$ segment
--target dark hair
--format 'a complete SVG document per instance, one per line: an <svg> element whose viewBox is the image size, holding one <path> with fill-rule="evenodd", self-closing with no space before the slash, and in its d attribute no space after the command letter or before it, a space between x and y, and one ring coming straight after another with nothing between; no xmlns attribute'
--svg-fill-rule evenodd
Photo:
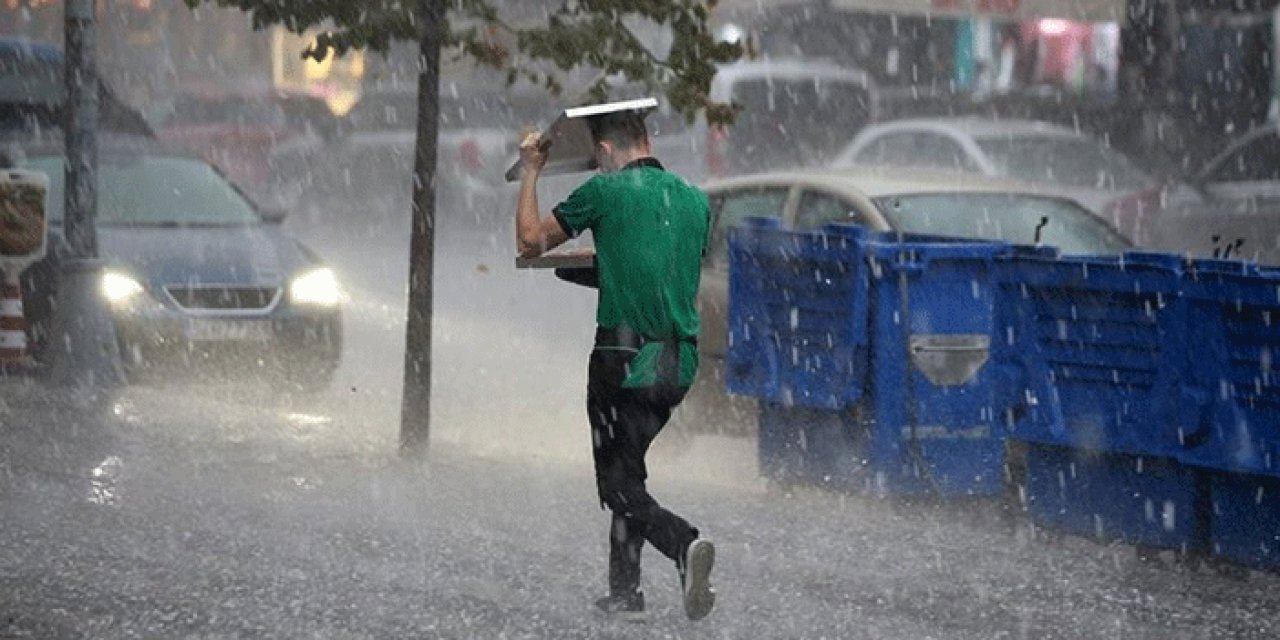
<svg viewBox="0 0 1280 640"><path fill-rule="evenodd" d="M645 126L643 114L637 111L624 111L589 118L588 122L593 143L597 144L603 141L607 141L619 148L631 148L639 145L647 139L647 131Z"/></svg>

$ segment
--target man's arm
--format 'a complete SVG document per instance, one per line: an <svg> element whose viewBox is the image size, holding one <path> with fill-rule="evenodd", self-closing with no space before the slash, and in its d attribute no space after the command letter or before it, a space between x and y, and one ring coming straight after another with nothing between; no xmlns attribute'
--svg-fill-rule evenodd
<svg viewBox="0 0 1280 640"><path fill-rule="evenodd" d="M520 192L517 208L517 251L520 256L526 258L536 257L562 244L570 238L554 216L542 216L538 210L537 181L546 162L548 148L536 133L525 138L520 147L522 170Z"/></svg>

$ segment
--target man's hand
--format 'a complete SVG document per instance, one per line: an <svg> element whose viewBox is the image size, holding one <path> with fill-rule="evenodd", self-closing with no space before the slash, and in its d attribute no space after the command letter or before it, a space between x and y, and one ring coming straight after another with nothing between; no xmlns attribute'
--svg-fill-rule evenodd
<svg viewBox="0 0 1280 640"><path fill-rule="evenodd" d="M546 165L551 141L544 139L536 131L525 135L520 145L521 171L522 175L519 199L517 205L516 228L516 250L521 257L528 258L535 257L565 242L568 238L558 221L552 216L542 217L539 212L536 190L536 184L540 173Z"/></svg>
<svg viewBox="0 0 1280 640"><path fill-rule="evenodd" d="M544 169L548 159L551 140L542 138L540 133L534 131L525 135L519 147L522 171L524 174L537 176Z"/></svg>

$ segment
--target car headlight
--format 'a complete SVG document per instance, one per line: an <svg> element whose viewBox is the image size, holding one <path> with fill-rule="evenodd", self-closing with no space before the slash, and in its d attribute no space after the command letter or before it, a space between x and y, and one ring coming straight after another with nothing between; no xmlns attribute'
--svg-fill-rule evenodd
<svg viewBox="0 0 1280 640"><path fill-rule="evenodd" d="M101 292L108 302L112 304L123 304L143 292L143 288L137 280L118 272L112 271L104 271L101 283Z"/></svg>
<svg viewBox="0 0 1280 640"><path fill-rule="evenodd" d="M290 285L290 298L294 303L315 305L328 307L337 305L341 300L341 294L336 277L330 268L318 268L295 278Z"/></svg>

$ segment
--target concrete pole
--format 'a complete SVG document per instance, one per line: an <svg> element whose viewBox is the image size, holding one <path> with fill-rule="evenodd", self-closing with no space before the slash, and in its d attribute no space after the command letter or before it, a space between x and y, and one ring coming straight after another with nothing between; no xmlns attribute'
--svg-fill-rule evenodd
<svg viewBox="0 0 1280 640"><path fill-rule="evenodd" d="M420 56L417 137L414 177L409 275L408 309L401 422L401 450L404 455L419 457L427 452L429 437L430 414L435 218L438 132L440 55L444 24L444 0L419 0Z"/></svg>
<svg viewBox="0 0 1280 640"><path fill-rule="evenodd" d="M95 0L67 0L65 4L65 153L66 159L64 232L70 251L60 262L58 297L50 343L50 380L53 384L94 390L119 385L123 379L113 320L100 292L103 266L99 259L96 229L98 148L97 141L99 84L96 69Z"/></svg>

